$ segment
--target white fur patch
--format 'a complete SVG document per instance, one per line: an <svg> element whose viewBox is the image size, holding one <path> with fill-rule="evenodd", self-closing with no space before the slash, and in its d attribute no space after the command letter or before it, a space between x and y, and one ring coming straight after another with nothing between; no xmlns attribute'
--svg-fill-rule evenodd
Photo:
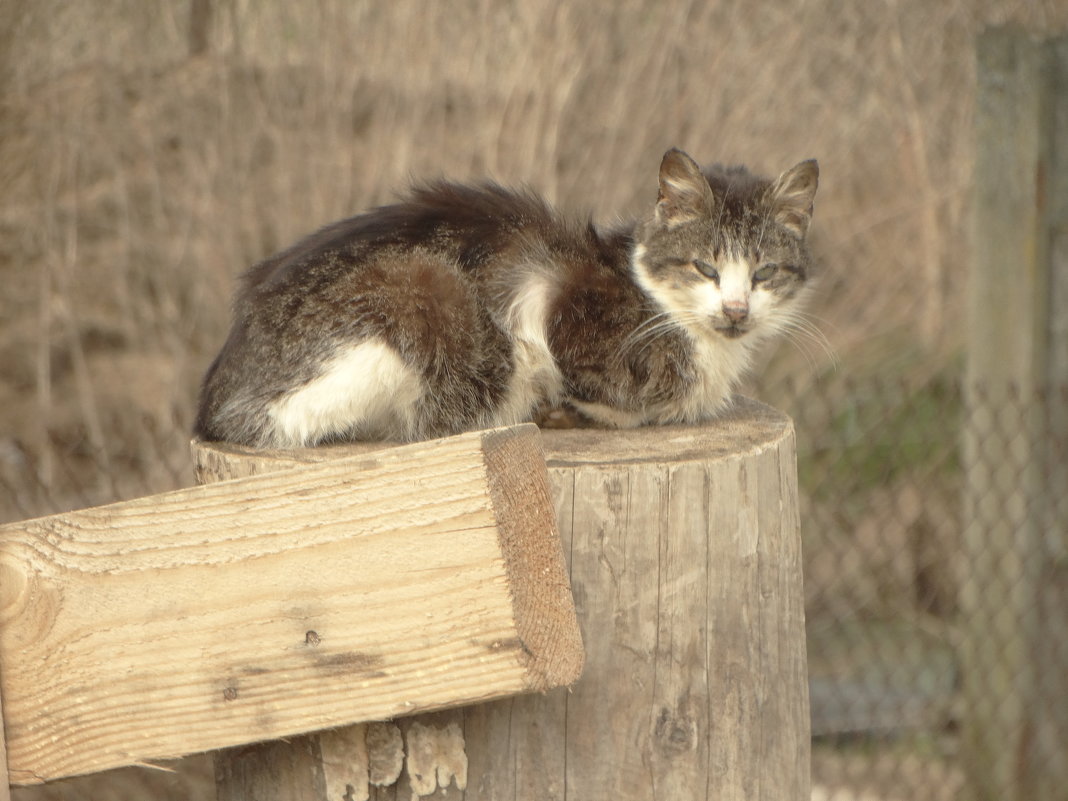
<svg viewBox="0 0 1068 801"><path fill-rule="evenodd" d="M728 262L721 274L721 285L726 281L725 292L710 280L680 291L658 284L649 273L644 261L645 249L639 244L635 249L631 270L638 285L665 311L680 322L679 326L689 337L693 347L693 357L697 380L690 392L650 411L647 418L654 422L696 422L709 419L727 406L732 390L749 365L751 350L763 336L752 332L738 339L730 339L714 332L710 324L713 319L723 319L722 309L724 297L728 291L735 302L750 303L747 266L742 262Z"/></svg>
<svg viewBox="0 0 1068 801"><path fill-rule="evenodd" d="M750 343L744 340L730 340L717 336L710 335L693 338L694 352L693 356L697 374L697 381L691 392L684 398L680 398L666 411L672 419L682 422L699 422L708 419L723 410L729 402L729 397L739 379L750 364Z"/></svg>
<svg viewBox="0 0 1068 801"><path fill-rule="evenodd" d="M727 304L738 305L748 307L751 282L748 263L742 260L732 259L720 265L719 270L720 276L718 290L718 302L715 308L708 309L711 314L720 314L723 306ZM711 286L716 287L714 283L708 282Z"/></svg>
<svg viewBox="0 0 1068 801"><path fill-rule="evenodd" d="M637 243L634 248L631 261L631 272L638 286L648 295L658 302L663 308L667 308L664 302L660 297L657 286L649 274L648 269L645 263L646 249L642 243Z"/></svg>
<svg viewBox="0 0 1068 801"><path fill-rule="evenodd" d="M644 413L623 411L603 404L583 402L572 398L568 402L583 414L603 425L622 429L638 427L648 422L648 415Z"/></svg>
<svg viewBox="0 0 1068 801"><path fill-rule="evenodd" d="M509 305L506 324L512 335L514 368L505 396L495 414L494 425L508 425L527 420L537 399L544 397L553 400L561 395L563 384L562 376L551 353L547 339L546 323L553 292L553 284L550 278L535 269L528 273Z"/></svg>
<svg viewBox="0 0 1068 801"><path fill-rule="evenodd" d="M267 408L275 429L272 441L280 447L298 447L317 443L328 437L356 430L362 435L378 438L406 438L414 428L417 403L425 391L420 376L406 364L393 348L378 340L369 340L345 349L326 362L320 375L306 384L282 397Z"/></svg>

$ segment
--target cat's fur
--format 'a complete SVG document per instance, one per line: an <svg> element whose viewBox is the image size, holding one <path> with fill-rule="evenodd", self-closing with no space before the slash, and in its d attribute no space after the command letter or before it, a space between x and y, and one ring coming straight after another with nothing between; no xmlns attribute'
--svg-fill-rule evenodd
<svg viewBox="0 0 1068 801"><path fill-rule="evenodd" d="M338 439L420 439L528 420L538 407L566 402L597 422L617 426L707 420L723 408L758 343L790 325L811 268L805 240L818 180L816 161L804 161L772 181L756 177L743 168L701 168L683 152L673 149L661 161L658 201L646 219L606 230L560 216L533 194L488 183L474 186L440 182L413 189L405 200L334 224L252 268L244 277L236 299L232 332L204 379L196 428L198 437L265 447L305 446Z"/></svg>

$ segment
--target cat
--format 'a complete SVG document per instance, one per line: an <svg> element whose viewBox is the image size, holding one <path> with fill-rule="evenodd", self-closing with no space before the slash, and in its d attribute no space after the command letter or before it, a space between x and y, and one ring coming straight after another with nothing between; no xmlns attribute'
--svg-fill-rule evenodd
<svg viewBox="0 0 1068 801"><path fill-rule="evenodd" d="M248 270L239 285L230 335L204 378L194 433L200 438L273 448L310 446L331 441L377 439L412 441L530 420L537 410L565 405L597 424L614 427L707 421L723 410L759 343L798 324L798 304L808 283L813 260L806 242L818 180L816 160L803 161L771 181L740 167L701 167L684 152L673 148L662 157L656 205L644 219L604 229L559 215L535 194L488 183L470 185L441 181L414 187L403 200L333 224Z"/></svg>

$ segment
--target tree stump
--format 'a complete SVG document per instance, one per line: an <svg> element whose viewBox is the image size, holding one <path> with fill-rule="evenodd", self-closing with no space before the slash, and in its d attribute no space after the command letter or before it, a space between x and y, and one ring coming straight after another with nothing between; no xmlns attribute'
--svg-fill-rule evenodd
<svg viewBox="0 0 1068 801"><path fill-rule="evenodd" d="M294 742L291 756L264 758L273 770L298 771L320 788L300 798L361 799L443 798L461 788L466 799L525 801L564 799L809 799L809 719L794 432L787 416L760 404L738 397L732 411L712 424L698 427L653 427L623 431L577 429L542 432L549 478L586 650L586 670L574 687L399 720L391 730L397 766L404 747L405 770L369 778L377 761L390 756L367 726L312 737L318 742ZM199 443L193 448L200 475L241 475L385 447L367 444L270 453ZM249 750L217 757L220 799L248 799L256 778L227 764L233 758L249 764Z"/></svg>

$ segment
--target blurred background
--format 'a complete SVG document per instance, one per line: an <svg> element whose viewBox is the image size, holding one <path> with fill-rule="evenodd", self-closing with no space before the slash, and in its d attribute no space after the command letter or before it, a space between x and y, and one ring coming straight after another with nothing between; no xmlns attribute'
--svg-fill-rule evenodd
<svg viewBox="0 0 1068 801"><path fill-rule="evenodd" d="M988 756L967 737L970 716L987 714L962 694L969 651L962 633L1000 624L961 598L983 592L963 557L962 371L968 344L965 316L975 146L976 38L987 26L1014 23L1044 37L1068 31L1065 0L617 0L308 1L254 0L0 0L0 522L168 490L191 483L188 443L199 379L226 335L234 278L247 267L329 221L387 202L414 177L492 178L531 185L559 207L604 221L645 213L656 199L656 170L664 150L678 145L702 162L742 163L770 175L812 156L822 165L813 236L822 264L810 319L821 335L799 336L766 353L745 391L793 415L798 433L813 722L813 800L980 799L973 779ZM182 760L173 775L132 769L15 792L16 799L214 798L208 760ZM1014 756L1044 742L1021 770L1064 776L1068 730L1030 731L1025 713L982 722ZM1009 432L1031 408L1017 397L1003 409ZM1030 699L1039 706L1068 705L1053 692ZM999 709L1000 672L985 695Z"/></svg>

